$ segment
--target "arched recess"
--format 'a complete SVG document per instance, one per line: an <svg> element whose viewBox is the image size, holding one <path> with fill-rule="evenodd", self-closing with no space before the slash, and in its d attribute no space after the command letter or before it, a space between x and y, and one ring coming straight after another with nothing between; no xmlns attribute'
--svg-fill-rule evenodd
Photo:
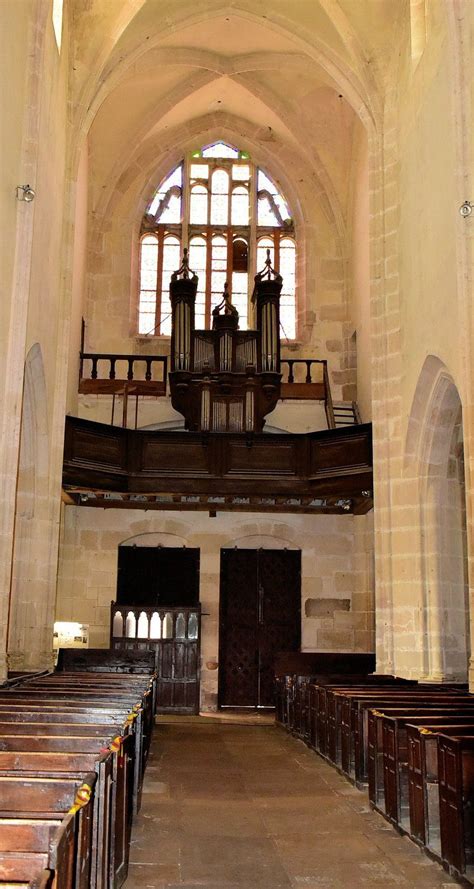
<svg viewBox="0 0 474 889"><path fill-rule="evenodd" d="M35 545L45 531L48 517L48 448L47 395L41 346L37 343L30 348L25 362L24 385L20 438L19 466L16 499L12 579L10 599L10 613L8 633L8 659L10 669L26 669L49 665L47 659L51 652L53 627L45 604L48 593L48 586L39 559L40 547Z"/></svg>
<svg viewBox="0 0 474 889"><path fill-rule="evenodd" d="M153 547L170 547L179 548L187 545L186 537L182 537L173 533L165 532L146 532L126 539L119 544L120 547L128 546Z"/></svg>
<svg viewBox="0 0 474 889"><path fill-rule="evenodd" d="M407 467L416 473L419 489L421 561L423 651L424 678L430 681L447 682L466 681L470 654L470 631L465 479L464 470L462 403L456 385L446 366L436 356L428 356L422 369L416 390L407 435Z"/></svg>
<svg viewBox="0 0 474 889"><path fill-rule="evenodd" d="M244 535L236 539L228 542L225 547L233 547L239 549L253 549L290 550L298 550L300 547L291 540L269 534L261 533L263 534L250 534L247 536Z"/></svg>

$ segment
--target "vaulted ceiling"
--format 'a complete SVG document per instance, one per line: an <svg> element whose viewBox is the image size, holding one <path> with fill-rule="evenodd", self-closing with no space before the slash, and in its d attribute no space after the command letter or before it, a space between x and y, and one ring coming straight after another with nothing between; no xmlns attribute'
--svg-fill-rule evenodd
<svg viewBox="0 0 474 889"><path fill-rule="evenodd" d="M350 169L354 140L362 123L375 122L380 112L383 72L403 5L399 0L234 0L224 3L219 0L86 0L75 0L74 11L74 78L77 143L87 134L91 164L91 195L94 208L119 184L130 183L137 174L160 168L160 158L201 145L210 131L227 136L232 132L242 148L250 148L258 161L270 155L279 158L316 192L324 192L336 218L344 219L350 196Z"/></svg>

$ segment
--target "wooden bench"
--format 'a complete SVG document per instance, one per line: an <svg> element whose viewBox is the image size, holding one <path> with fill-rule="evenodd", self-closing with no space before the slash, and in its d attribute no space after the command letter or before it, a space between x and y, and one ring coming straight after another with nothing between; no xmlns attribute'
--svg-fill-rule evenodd
<svg viewBox="0 0 474 889"><path fill-rule="evenodd" d="M435 692L429 693L423 690L418 692L414 690L410 692L389 690L380 693L379 697L354 697L344 703L343 719L345 723L343 727L342 760L342 770L352 778L359 787L368 782L368 753L369 749L368 734L368 725L369 713L372 708L401 707L414 707L430 703L430 706L448 706L451 699L456 707L458 697L453 698L449 696L439 695Z"/></svg>
<svg viewBox="0 0 474 889"><path fill-rule="evenodd" d="M375 743L378 766L383 763L383 796L376 804L376 808L395 825L406 828L409 826L408 747L407 724L411 723L428 726L433 726L459 722L461 718L474 716L474 706L468 703L464 706L438 705L433 706L428 703L424 707L410 708L392 712L388 708L374 714L377 725L375 733Z"/></svg>
<svg viewBox="0 0 474 889"><path fill-rule="evenodd" d="M83 855L79 848L75 853L74 889L106 889L119 887L126 876L131 822L134 808L138 808L142 774L149 740L143 729L146 721L149 735L153 722L153 677L148 673L102 673L98 676L88 670L86 680L79 672L69 676L65 673L29 677L22 682L0 690L0 808L4 822L21 824L28 820L52 822L63 813L64 799L48 797L48 793L79 781L94 768L96 775L88 779L95 782L91 821L93 855ZM30 882L47 887L59 884L52 856L46 859L44 848L17 848L3 848L9 882L24 883L26 859L38 876ZM6 844L13 843L14 833L9 829ZM113 751L104 750L112 742ZM84 867L90 868L86 879ZM81 826L80 837L86 836Z"/></svg>
<svg viewBox="0 0 474 889"><path fill-rule="evenodd" d="M17 873L20 880L32 879L37 872L46 866L55 872L58 867L58 880L69 889L87 889L94 884L97 874L95 870L97 859L94 848L93 817L96 777L93 772L85 776L77 774L59 778L12 776L0 775L0 819L11 821L30 821L34 820L49 821L54 826L67 815L71 816L65 823L64 830L58 834L54 845L41 852L19 854L21 849L4 850L0 855L0 866L11 881ZM30 869L28 877L25 863L28 859ZM10 831L11 847L14 842ZM59 864L62 873L59 877Z"/></svg>
<svg viewBox="0 0 474 889"><path fill-rule="evenodd" d="M24 884L33 887L54 885L55 889L74 889L74 845L75 819L74 815L67 815L60 820L23 819L15 818L0 818L0 886Z"/></svg>
<svg viewBox="0 0 474 889"><path fill-rule="evenodd" d="M28 772L35 777L65 777L68 772L90 771L95 768L97 775L95 822L96 826L94 845L100 854L97 867L102 869L102 878L96 880L101 886L120 885L127 873L129 844L133 807L133 779L129 764L133 758L132 735L122 737L119 746L116 740L113 744L113 752L107 755L101 754L96 740L96 753L54 752L47 748L48 742L60 740L63 746L67 746L68 738L42 738L43 752L28 750L28 745L37 740L26 736L21 737L23 750L14 749L20 744L18 738L12 735L8 740L14 750L0 753L0 775L12 777L16 774L25 777ZM80 746L90 739L79 739Z"/></svg>
<svg viewBox="0 0 474 889"><path fill-rule="evenodd" d="M0 736L2 733L1 726L10 722L15 725L36 723L42 726L47 722L51 727L55 724L72 726L99 725L107 726L106 720L109 719L108 730L113 730L116 735L124 734L126 730L134 735L134 788L133 799L134 811L138 812L140 805L144 773L150 742L151 726L146 734L144 728L143 711L137 707L135 694L131 696L126 708L98 706L88 707L87 700L77 699L64 703L52 704L49 697L44 698L42 692L22 693L20 703L18 699L19 695L17 691L11 693L10 703L6 706L0 694ZM127 709L133 701L133 711ZM26 701L23 705L23 694Z"/></svg>
<svg viewBox="0 0 474 889"><path fill-rule="evenodd" d="M410 820L409 833L414 840L440 858L441 853L440 832L439 781L438 742L440 734L459 737L474 735L474 717L459 717L457 722L454 717L442 721L437 719L435 723L420 725L418 720L407 724L409 806Z"/></svg>
<svg viewBox="0 0 474 889"><path fill-rule="evenodd" d="M450 737L441 733L438 740L440 826L442 862L448 869L458 875L474 876L474 842L473 819L474 777L474 737Z"/></svg>

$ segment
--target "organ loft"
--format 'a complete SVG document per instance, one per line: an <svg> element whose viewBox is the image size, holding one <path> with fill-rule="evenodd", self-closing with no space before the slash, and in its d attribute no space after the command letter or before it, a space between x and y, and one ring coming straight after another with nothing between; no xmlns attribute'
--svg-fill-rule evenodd
<svg viewBox="0 0 474 889"><path fill-rule="evenodd" d="M0 889L316 889L474 886L473 559L473 61L474 5L471 0L228 0L2 0L0 7L2 177L0 220Z"/></svg>
<svg viewBox="0 0 474 889"><path fill-rule="evenodd" d="M170 289L172 312L170 387L172 406L185 416L185 429L206 432L262 432L265 421L264 417L274 409L280 395L280 345L279 300L283 280L271 267L270 250L267 250L265 268L255 276L255 286L252 299L257 321L256 330L239 331L239 313L231 301L226 282L222 300L212 311L212 330L195 330L195 303L198 280L188 269L188 259L186 250L181 269L173 274Z"/></svg>

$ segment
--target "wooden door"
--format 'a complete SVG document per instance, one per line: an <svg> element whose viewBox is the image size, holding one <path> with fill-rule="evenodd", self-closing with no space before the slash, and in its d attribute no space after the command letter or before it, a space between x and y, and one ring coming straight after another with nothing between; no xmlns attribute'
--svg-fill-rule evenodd
<svg viewBox="0 0 474 889"><path fill-rule="evenodd" d="M274 663L277 652L299 650L301 634L301 555L300 551L227 549L221 551L221 581L219 679L219 707L274 707Z"/></svg>

